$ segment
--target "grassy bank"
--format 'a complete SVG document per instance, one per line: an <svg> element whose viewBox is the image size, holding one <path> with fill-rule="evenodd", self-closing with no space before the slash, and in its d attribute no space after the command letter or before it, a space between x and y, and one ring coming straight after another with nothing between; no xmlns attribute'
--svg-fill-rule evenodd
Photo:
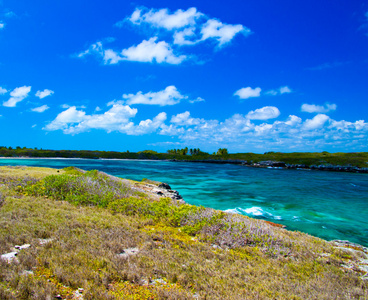
<svg viewBox="0 0 368 300"><path fill-rule="evenodd" d="M306 234L288 231L272 223L201 207L183 204L168 198L160 198L145 189L146 184L120 179L95 171L86 172L72 168L61 170L21 167L0 167L0 254L15 252L14 246L29 244L29 248L21 249L15 258L8 261L0 258L0 299L48 299L59 295L63 299L76 299L81 295L86 299L364 299L368 298L367 281L361 279L363 274L356 266L363 252L351 248L345 249Z"/></svg>

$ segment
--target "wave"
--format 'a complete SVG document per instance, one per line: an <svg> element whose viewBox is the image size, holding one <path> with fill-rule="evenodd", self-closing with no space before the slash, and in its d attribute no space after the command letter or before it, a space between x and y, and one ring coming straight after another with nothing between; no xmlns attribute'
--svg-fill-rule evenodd
<svg viewBox="0 0 368 300"><path fill-rule="evenodd" d="M236 208L224 210L225 212L230 213L239 214L243 214L250 215L256 217L271 218L277 220L282 220L282 217L280 216L276 216L264 210L260 207L256 207L244 208L246 209L239 207Z"/></svg>

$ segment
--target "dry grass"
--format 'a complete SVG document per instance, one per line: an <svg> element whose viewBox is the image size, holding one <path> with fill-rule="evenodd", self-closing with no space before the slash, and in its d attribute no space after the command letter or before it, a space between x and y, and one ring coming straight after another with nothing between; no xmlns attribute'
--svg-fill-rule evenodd
<svg viewBox="0 0 368 300"><path fill-rule="evenodd" d="M343 253L324 241L298 232L292 232L275 227L262 221L240 216L225 214L208 209L173 208L166 202L153 202L150 213L167 209L181 218L179 223L167 222L165 217L157 218L146 213L126 214L122 207L114 210L107 207L76 205L66 201L48 198L44 196L23 195L10 183L16 175L21 177L21 173L0 175L4 183L0 188L0 198L5 200L0 210L0 254L11 252L14 245L31 244L30 248L20 251L16 261L9 264L0 259L0 299L49 299L59 294L65 299L71 299L78 288L83 288L84 299L368 299L367 283L360 279L358 273L345 271L340 265L347 259ZM133 247L140 249L137 254L126 257L118 255ZM141 194L140 203L151 200ZM48 243L40 245L40 239L50 239ZM330 257L321 257L321 253L330 253ZM38 178L44 178L41 171ZM121 199L118 193L117 201Z"/></svg>

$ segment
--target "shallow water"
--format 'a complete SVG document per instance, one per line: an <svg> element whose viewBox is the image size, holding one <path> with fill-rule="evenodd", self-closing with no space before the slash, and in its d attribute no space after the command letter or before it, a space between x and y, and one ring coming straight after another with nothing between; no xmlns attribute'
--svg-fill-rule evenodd
<svg viewBox="0 0 368 300"><path fill-rule="evenodd" d="M199 163L190 163L159 161L66 159L0 159L0 165L22 165L61 168L72 165L86 170L97 169L113 175L135 180L141 180L147 178L168 183L174 189L179 191L185 201L189 203L242 214L283 224L290 230L299 230L328 240L335 239L346 239L363 245L368 246L368 174L294 170L260 169L227 164L222 165Z"/></svg>

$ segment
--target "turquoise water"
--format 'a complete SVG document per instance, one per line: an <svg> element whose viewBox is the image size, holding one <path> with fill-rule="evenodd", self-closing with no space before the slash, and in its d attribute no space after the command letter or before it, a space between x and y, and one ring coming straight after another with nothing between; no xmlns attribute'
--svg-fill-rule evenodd
<svg viewBox="0 0 368 300"><path fill-rule="evenodd" d="M363 245L368 246L368 174L363 174L294 170L261 169L232 165L222 165L198 163L189 163L158 161L118 160L60 159L0 159L0 165L17 165L40 166L59 168L73 165L86 170L97 169L113 175L136 180L147 178L168 183L174 189L179 191L185 201L189 203L242 214L283 224L290 230L299 230L328 240L335 239L346 239Z"/></svg>

